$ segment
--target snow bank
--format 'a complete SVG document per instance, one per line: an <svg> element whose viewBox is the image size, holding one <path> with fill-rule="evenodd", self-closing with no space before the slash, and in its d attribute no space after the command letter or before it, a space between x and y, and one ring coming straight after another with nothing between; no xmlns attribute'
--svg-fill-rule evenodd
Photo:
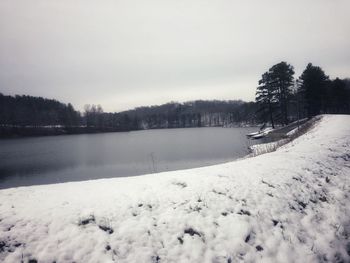
<svg viewBox="0 0 350 263"><path fill-rule="evenodd" d="M350 231L350 116L324 116L322 120L309 132L274 152L234 162L209 167L134 177L16 188L0 190L0 262L91 262L327 262L350 262L350 243L349 239Z"/></svg>

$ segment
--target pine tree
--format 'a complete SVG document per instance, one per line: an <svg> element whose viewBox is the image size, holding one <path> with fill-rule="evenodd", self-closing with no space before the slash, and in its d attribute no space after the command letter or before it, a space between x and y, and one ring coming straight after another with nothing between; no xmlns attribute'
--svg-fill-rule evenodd
<svg viewBox="0 0 350 263"><path fill-rule="evenodd" d="M263 74L261 79L257 88L256 97L256 102L259 104L261 112L268 114L271 123L274 127L274 117L278 111L284 124L288 124L288 106L294 82L293 79L294 71L293 67L285 62L281 62L269 68L269 71Z"/></svg>
<svg viewBox="0 0 350 263"><path fill-rule="evenodd" d="M329 78L319 66L313 66L310 62L300 77L301 85L299 91L304 99L305 103L304 107L307 111L308 117L311 117L326 111L327 90L327 86L329 83Z"/></svg>
<svg viewBox="0 0 350 263"><path fill-rule="evenodd" d="M328 112L333 113L345 113L349 112L350 107L350 97L346 88L346 83L345 81L338 78L335 78L331 83L328 88L327 96L329 99L329 103L327 103L328 107Z"/></svg>
<svg viewBox="0 0 350 263"><path fill-rule="evenodd" d="M286 126L289 122L288 117L288 108L289 102L292 92L292 88L294 84L294 67L289 64L285 62L281 62L269 68L269 73L271 81L271 85L273 86L273 90L277 90L277 99L279 104L279 108L281 115L282 121Z"/></svg>
<svg viewBox="0 0 350 263"><path fill-rule="evenodd" d="M270 121L273 128L274 128L274 113L276 108L277 98L277 91L273 85L272 84L271 80L271 76L269 72L265 72L262 76L261 80L259 80L259 86L257 87L256 96L256 101L259 106L259 112L261 112L263 116L263 118L266 118L266 114L267 115Z"/></svg>

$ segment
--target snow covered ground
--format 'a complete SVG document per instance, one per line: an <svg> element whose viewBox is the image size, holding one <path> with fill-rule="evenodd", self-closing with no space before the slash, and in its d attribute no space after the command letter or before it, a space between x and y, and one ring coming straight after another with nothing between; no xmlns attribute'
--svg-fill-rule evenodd
<svg viewBox="0 0 350 263"><path fill-rule="evenodd" d="M324 116L312 130L274 152L229 163L208 167L127 178L108 179L40 186L13 188L0 191L0 262L83 262L350 262L350 116Z"/></svg>

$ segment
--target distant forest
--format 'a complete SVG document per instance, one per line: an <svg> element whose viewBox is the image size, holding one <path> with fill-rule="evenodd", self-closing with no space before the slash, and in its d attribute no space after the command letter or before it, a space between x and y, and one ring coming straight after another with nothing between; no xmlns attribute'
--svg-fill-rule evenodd
<svg viewBox="0 0 350 263"><path fill-rule="evenodd" d="M244 102L240 100L222 101L215 100L209 101L200 100L181 103L173 102L157 106L141 107L118 113L105 113L100 105L85 105L84 112L77 111L70 103L66 104L51 99L29 96L7 96L0 93L0 136L27 135L40 135L86 133L116 131L125 131L147 129L172 128L230 126L244 126L265 123L285 125L299 118L310 117L323 113L337 113L350 114L350 79L338 79L330 80L321 68L309 64L298 79L294 79L294 67L285 62L281 62L273 66L263 74L258 84L255 102Z"/></svg>
<svg viewBox="0 0 350 263"><path fill-rule="evenodd" d="M54 100L37 97L27 96L6 96L0 93L0 126L10 128L72 128L79 129L86 128L88 132L113 131L124 131L145 129L168 128L201 127L226 126L233 125L251 125L256 123L256 114L257 106L254 102L232 101L195 101L183 103L172 102L158 106L141 107L126 111L117 113L112 113L104 112L100 105L85 105L83 113L75 110L71 104L64 104ZM72 133L71 129L68 133Z"/></svg>

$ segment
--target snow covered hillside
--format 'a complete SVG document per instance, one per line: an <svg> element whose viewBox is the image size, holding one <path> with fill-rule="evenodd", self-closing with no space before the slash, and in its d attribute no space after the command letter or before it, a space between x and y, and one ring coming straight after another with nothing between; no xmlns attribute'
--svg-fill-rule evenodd
<svg viewBox="0 0 350 263"><path fill-rule="evenodd" d="M78 262L350 262L350 116L326 116L309 132L274 152L229 163L208 167L127 178L121 178L8 189L0 191L0 262Z"/></svg>

